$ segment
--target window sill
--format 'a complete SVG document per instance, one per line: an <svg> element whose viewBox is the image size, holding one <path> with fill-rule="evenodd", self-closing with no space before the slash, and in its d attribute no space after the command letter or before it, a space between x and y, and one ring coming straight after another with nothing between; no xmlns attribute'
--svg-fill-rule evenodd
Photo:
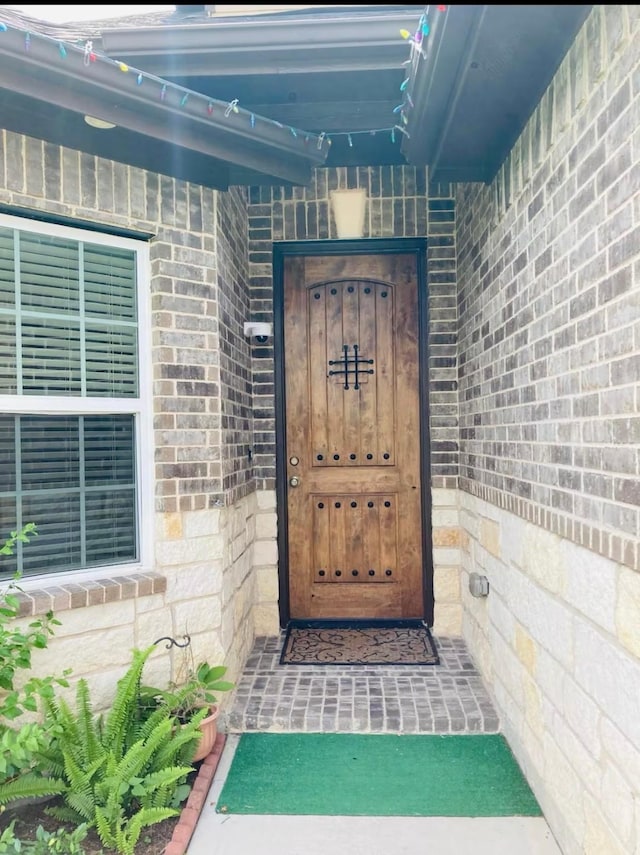
<svg viewBox="0 0 640 855"><path fill-rule="evenodd" d="M152 572L83 581L19 592L17 596L19 603L18 617L26 617L45 614L49 611L56 613L72 609L82 608L162 593L166 591L167 581L164 576Z"/></svg>

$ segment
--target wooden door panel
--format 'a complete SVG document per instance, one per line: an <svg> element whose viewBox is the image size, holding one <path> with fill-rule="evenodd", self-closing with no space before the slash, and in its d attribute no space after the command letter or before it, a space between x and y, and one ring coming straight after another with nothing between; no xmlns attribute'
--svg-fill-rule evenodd
<svg viewBox="0 0 640 855"><path fill-rule="evenodd" d="M424 616L420 450L417 266L415 254L285 258L284 270L284 323L287 475L299 484L287 488L290 617L292 618L343 618L420 617Z"/></svg>

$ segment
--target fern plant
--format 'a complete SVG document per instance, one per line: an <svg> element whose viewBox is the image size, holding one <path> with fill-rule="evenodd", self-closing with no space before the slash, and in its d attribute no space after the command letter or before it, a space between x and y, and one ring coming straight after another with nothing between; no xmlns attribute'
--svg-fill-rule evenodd
<svg viewBox="0 0 640 855"><path fill-rule="evenodd" d="M139 695L144 664L155 647L134 651L131 666L118 682L114 700L107 716L95 716L87 682L81 678L77 684L75 709L64 698L44 698L45 720L55 736L50 749L42 754L44 764L53 776L66 782L62 806L47 809L48 813L61 820L83 823L95 828L104 846L124 855L132 855L143 828L178 814L174 798L193 767L189 761L199 737L199 724L206 715L205 709L185 725L179 727L169 707L158 707L148 719L141 716Z"/></svg>

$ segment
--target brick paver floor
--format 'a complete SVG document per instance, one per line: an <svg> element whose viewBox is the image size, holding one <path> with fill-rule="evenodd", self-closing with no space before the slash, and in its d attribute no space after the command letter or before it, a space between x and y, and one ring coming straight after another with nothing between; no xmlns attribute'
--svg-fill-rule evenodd
<svg viewBox="0 0 640 855"><path fill-rule="evenodd" d="M322 666L279 665L279 660L284 640L283 636L257 638L236 688L232 704L220 724L228 733L249 731L411 733L487 733L499 731L499 719L481 678L461 638L434 638L441 662L436 666Z"/></svg>

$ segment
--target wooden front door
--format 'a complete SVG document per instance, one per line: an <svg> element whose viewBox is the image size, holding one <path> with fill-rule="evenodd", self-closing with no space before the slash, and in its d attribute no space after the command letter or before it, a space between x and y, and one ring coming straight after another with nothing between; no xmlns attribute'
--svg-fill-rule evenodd
<svg viewBox="0 0 640 855"><path fill-rule="evenodd" d="M421 445L418 277L418 253L372 253L284 256L282 265L283 295L286 490L289 618L296 619L425 619L425 584L420 449Z"/></svg>

